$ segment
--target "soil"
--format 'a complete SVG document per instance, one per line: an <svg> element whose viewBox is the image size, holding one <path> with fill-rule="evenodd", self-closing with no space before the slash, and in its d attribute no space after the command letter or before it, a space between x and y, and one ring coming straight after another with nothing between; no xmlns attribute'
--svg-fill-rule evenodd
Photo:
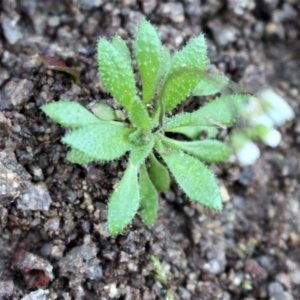
<svg viewBox="0 0 300 300"><path fill-rule="evenodd" d="M0 189L0 299L173 299L227 300L274 299L279 300L300 299L300 170L300 94L300 5L299 0L205 0L173 1L151 0L147 1L63 0L44 1L30 0L3 0L0 4L0 97L0 152L1 160ZM280 128L283 138L280 145L273 149L261 145L261 158L251 167L241 167L234 158L228 162L211 166L217 177L225 205L222 213L214 213L188 200L174 183L167 193L161 194L159 216L153 227L149 228L137 217L123 233L114 238L108 236L106 228L106 214L107 200L127 165L127 157L107 164L92 163L85 166L71 164L65 159L68 148L59 141L65 130L48 118L40 109L43 104L60 99L69 99L88 106L92 103L112 100L99 82L95 52L97 38L119 34L131 47L138 23L144 18L150 20L158 30L164 44L172 50L182 47L191 38L203 31L206 35L212 67L245 86L270 86L286 99L295 111L296 119ZM68 66L80 73L80 79L76 84L67 73L49 71L43 65L37 53L64 60ZM153 255L160 261L165 280L156 275L149 255Z"/></svg>

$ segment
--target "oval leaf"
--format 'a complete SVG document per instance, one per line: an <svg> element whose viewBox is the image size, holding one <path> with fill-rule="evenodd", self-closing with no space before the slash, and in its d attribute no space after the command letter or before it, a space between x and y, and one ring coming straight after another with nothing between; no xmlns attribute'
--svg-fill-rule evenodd
<svg viewBox="0 0 300 300"><path fill-rule="evenodd" d="M198 96L204 96L213 95L220 92L221 91L226 87L227 87L229 81L226 77L219 74L207 73L205 73L205 74L196 87L193 92L193 95Z"/></svg>
<svg viewBox="0 0 300 300"><path fill-rule="evenodd" d="M45 105L41 108L46 114L58 123L68 128L77 128L88 125L92 124L96 124L102 122L98 118L77 102L67 101L62 100L58 102L53 102Z"/></svg>
<svg viewBox="0 0 300 300"><path fill-rule="evenodd" d="M219 189L213 174L204 164L197 159L179 150L165 146L164 144L157 149L179 185L190 199L199 203L209 208L220 212L222 208L222 201L219 193Z"/></svg>
<svg viewBox="0 0 300 300"><path fill-rule="evenodd" d="M132 100L136 97L136 92L135 79L132 67L131 62L118 47L113 46L110 42L100 37L97 47L98 57L100 76L103 83L106 88L121 105L129 112L129 108Z"/></svg>
<svg viewBox="0 0 300 300"><path fill-rule="evenodd" d="M169 189L170 183L170 178L168 170L159 162L153 154L150 154L149 159L149 166L148 170L149 176L154 185L158 191L165 192Z"/></svg>
<svg viewBox="0 0 300 300"><path fill-rule="evenodd" d="M212 163L213 162L219 162L227 160L231 154L231 150L228 146L221 142L216 140L205 139L205 140L186 142L188 141L181 141L169 139L164 138L164 142L166 140L172 145L203 161Z"/></svg>
<svg viewBox="0 0 300 300"><path fill-rule="evenodd" d="M112 40L112 45L118 50L120 54L124 56L124 60L125 59L130 62L131 60L131 58L129 50L125 42L120 36L116 35L115 35Z"/></svg>
<svg viewBox="0 0 300 300"><path fill-rule="evenodd" d="M151 226L154 222L156 220L158 208L158 195L156 190L148 175L145 164L142 164L140 168L139 180L140 192L140 205L141 209L140 211L140 215L142 219L146 225Z"/></svg>
<svg viewBox="0 0 300 300"><path fill-rule="evenodd" d="M97 118L98 118L103 121L110 121L117 120L117 117L115 111L112 107L105 103L97 103L91 107L91 109Z"/></svg>
<svg viewBox="0 0 300 300"><path fill-rule="evenodd" d="M151 120L145 107L138 97L135 97L132 101L129 108L128 113L129 111L129 117L132 123L138 127L139 128L146 130L151 130Z"/></svg>
<svg viewBox="0 0 300 300"><path fill-rule="evenodd" d="M139 187L137 173L137 167L131 164L129 164L120 182L119 182L108 203L108 231L111 236L114 236L120 233L123 229L129 225L138 210L140 198Z"/></svg>
<svg viewBox="0 0 300 300"><path fill-rule="evenodd" d="M95 159L89 156L82 152L75 149L71 149L67 154L67 160L73 163L80 164L80 165L89 163L95 160Z"/></svg>
<svg viewBox="0 0 300 300"><path fill-rule="evenodd" d="M99 124L89 125L78 129L66 135L62 140L63 142L77 150L96 160L105 161L117 159L123 155L131 148L131 144L128 137L133 130L127 127L122 126L118 124L111 124L101 123Z"/></svg>
<svg viewBox="0 0 300 300"><path fill-rule="evenodd" d="M219 123L225 126L229 126L235 123L241 115L241 111L243 107L247 102L249 98L249 95L243 94L236 94L232 95L226 95L219 97L205 105L199 109L191 113L187 113L179 114L171 118L165 120L164 125L164 129L168 130L171 128L186 126L211 126L212 122Z"/></svg>
<svg viewBox="0 0 300 300"><path fill-rule="evenodd" d="M138 145L139 144L132 144L131 151L130 159L133 164L137 166L141 165L149 155L151 152L154 146L154 138L151 134L150 139L147 143L146 143Z"/></svg>
<svg viewBox="0 0 300 300"><path fill-rule="evenodd" d="M160 68L161 56L162 45L157 32L153 26L147 21L143 20L140 24L137 34L134 47L135 56L136 58L138 67L141 77L143 93L143 102L147 104L150 103L155 94L158 82L157 79L157 75Z"/></svg>
<svg viewBox="0 0 300 300"><path fill-rule="evenodd" d="M163 102L165 106L165 111L167 112L173 109L193 91L199 82L207 68L208 60L204 35L200 35L194 39L181 50L175 54L172 60L170 68L164 82L160 93L159 100Z"/></svg>
<svg viewBox="0 0 300 300"><path fill-rule="evenodd" d="M166 129L165 130L165 131L170 132L174 132L182 134L189 138L193 140L198 140L202 134L208 138L215 138L218 133L218 128L215 126L183 126L181 127L177 127Z"/></svg>

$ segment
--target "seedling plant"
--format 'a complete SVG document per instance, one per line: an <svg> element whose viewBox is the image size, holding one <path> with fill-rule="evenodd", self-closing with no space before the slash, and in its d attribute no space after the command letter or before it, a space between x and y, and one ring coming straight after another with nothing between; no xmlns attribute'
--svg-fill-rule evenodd
<svg viewBox="0 0 300 300"><path fill-rule="evenodd" d="M72 148L66 156L69 161L78 164L86 164L93 161L108 162L119 158L129 151L128 165L121 180L117 185L108 202L108 233L113 236L122 232L131 222L137 212L146 225L152 225L157 217L158 205L158 192L166 192L170 184L170 172L185 194L192 200L210 209L217 211L223 209L216 178L205 164L224 161L231 155L231 148L216 138L219 126L229 126L234 124L249 96L245 94L221 95L194 112L171 115L171 111L190 95L198 96L215 94L223 88L227 81L224 77L207 72L208 60L205 39L202 34L192 40L182 49L171 56L167 48L163 46L155 29L148 21L142 21L137 32L133 50L142 86L141 96L137 91L134 72L131 63L131 56L125 42L117 35L110 41L100 37L97 47L97 55L101 80L106 89L123 108L127 114L126 120L120 120L113 109L105 104L99 103L93 113L78 103L64 100L47 104L42 108L45 113L61 125L71 130L61 141ZM206 132L207 139L199 139L202 132ZM185 137L185 139L172 138L176 136ZM233 101L236 109L231 109Z"/></svg>

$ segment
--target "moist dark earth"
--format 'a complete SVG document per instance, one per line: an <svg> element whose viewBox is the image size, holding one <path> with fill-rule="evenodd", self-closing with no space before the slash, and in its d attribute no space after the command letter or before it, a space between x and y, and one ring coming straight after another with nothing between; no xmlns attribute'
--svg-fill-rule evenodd
<svg viewBox="0 0 300 300"><path fill-rule="evenodd" d="M128 0L119 1L85 0L36 1L32 0L1 0L0 5L0 158L0 299L147 299L223 299L273 299L279 300L300 299L300 173L299 169L300 125L300 5L299 0L214 0L150 1ZM228 162L210 165L216 175L224 204L222 213L215 213L189 201L174 182L169 191L160 195L159 217L150 229L137 217L123 233L113 238L108 236L106 226L107 201L127 165L127 156L111 163L92 163L82 166L69 163L65 158L68 148L59 141L66 131L41 112L41 105L61 99L70 99L89 107L94 103L105 102L112 103L116 109L122 110L104 89L99 80L95 53L97 40L100 36L109 38L118 33L131 48L138 24L146 17L157 29L163 42L171 51L182 48L190 39L203 32L206 36L212 68L221 72L242 86L256 90L261 87L271 87L293 107L296 115L295 119L279 129L283 137L279 147L272 149L260 144L261 156L257 163L248 167L241 167L233 156ZM80 73L80 79L77 83L66 73L46 70L37 53L63 60L69 67ZM150 259L151 254L159 260L166 280L160 280ZM190 99L177 110L193 110L199 99Z"/></svg>

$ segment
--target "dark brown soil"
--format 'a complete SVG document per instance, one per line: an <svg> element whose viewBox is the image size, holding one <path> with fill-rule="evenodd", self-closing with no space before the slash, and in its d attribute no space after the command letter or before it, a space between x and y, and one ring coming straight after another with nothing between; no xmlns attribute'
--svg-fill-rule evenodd
<svg viewBox="0 0 300 300"><path fill-rule="evenodd" d="M0 230L0 299L165 299L167 289L174 299L226 300L274 299L279 300L300 299L300 157L299 153L300 141L300 5L299 0L187 0L183 1L139 0L108 1L104 0L59 0L48 1L26 0L1 0L0 5L0 158ZM106 229L106 202L114 186L121 177L127 162L127 157L109 164L90 164L84 167L72 164L65 159L67 147L59 142L65 130L46 117L40 109L43 104L60 99L70 99L85 105L111 99L99 83L95 53L98 36L110 37L117 33L131 45L139 22L146 17L156 26L164 43L172 50L182 47L188 40L201 32L206 34L212 65L235 81L254 87L270 86L282 95L295 110L296 118L292 123L280 128L283 138L279 147L272 149L261 146L262 154L258 162L251 167L241 168L236 161L211 166L217 176L224 200L224 212L216 214L188 201L175 184L166 194L161 194L159 216L153 228L148 228L136 217L132 225L116 238L108 237ZM37 53L62 59L72 68L80 73L80 81L75 84L69 74L49 71L42 65ZM159 282L149 258L153 254L160 260L168 282Z"/></svg>

